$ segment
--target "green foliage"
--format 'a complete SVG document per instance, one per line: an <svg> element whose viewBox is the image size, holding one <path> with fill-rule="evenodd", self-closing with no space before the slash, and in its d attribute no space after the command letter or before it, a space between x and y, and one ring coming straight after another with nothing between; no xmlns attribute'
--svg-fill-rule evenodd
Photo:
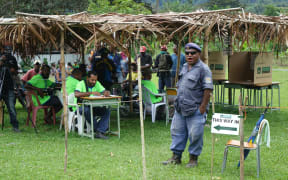
<svg viewBox="0 0 288 180"><path fill-rule="evenodd" d="M228 8L241 7L241 5L240 0L209 0L206 5L208 8L208 9L212 10L223 9Z"/></svg>
<svg viewBox="0 0 288 180"><path fill-rule="evenodd" d="M280 10L276 7L274 5L270 4L271 5L266 5L265 8L264 14L268 16L279 16Z"/></svg>
<svg viewBox="0 0 288 180"><path fill-rule="evenodd" d="M151 11L145 7L144 3L136 3L135 1L131 0L112 0L114 1L106 0L89 0L89 2L88 11L94 14L100 14L112 12L122 13L129 14L151 14Z"/></svg>
<svg viewBox="0 0 288 180"><path fill-rule="evenodd" d="M191 0L185 1L187 2L183 2L180 0L168 0L164 2L163 3L162 7L160 11L161 12L165 12L169 11L176 12L190 12L194 10L195 10L195 6L193 6L193 1Z"/></svg>
<svg viewBox="0 0 288 180"><path fill-rule="evenodd" d="M13 0L9 1L5 0L0 0L1 9L0 14L0 16L3 16L10 17L15 15L15 11L22 12L30 13L45 14L68 14L80 12L86 10L88 6L88 0L78 1L80 0L67 0L63 1L55 0L22 0L24 1Z"/></svg>
<svg viewBox="0 0 288 180"><path fill-rule="evenodd" d="M27 57L21 61L20 64L22 71L25 73L32 68L33 68L33 60L29 57Z"/></svg>
<svg viewBox="0 0 288 180"><path fill-rule="evenodd" d="M44 58L43 60L43 64L45 64L49 65L48 62L47 58Z"/></svg>

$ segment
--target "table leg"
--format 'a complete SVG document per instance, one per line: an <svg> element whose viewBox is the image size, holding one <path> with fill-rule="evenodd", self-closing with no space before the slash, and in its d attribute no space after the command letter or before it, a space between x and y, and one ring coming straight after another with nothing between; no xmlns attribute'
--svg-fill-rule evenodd
<svg viewBox="0 0 288 180"><path fill-rule="evenodd" d="M120 140L120 101L117 105L117 116L118 130L118 136Z"/></svg>
<svg viewBox="0 0 288 180"><path fill-rule="evenodd" d="M92 104L90 104L90 108L91 122L91 137L93 141L94 139L94 123L93 112L93 108Z"/></svg>
<svg viewBox="0 0 288 180"><path fill-rule="evenodd" d="M272 113L273 101L273 85L271 88L271 111Z"/></svg>
<svg viewBox="0 0 288 180"><path fill-rule="evenodd" d="M279 107L278 105L279 108L279 112L280 110L280 85L278 85L278 97Z"/></svg>

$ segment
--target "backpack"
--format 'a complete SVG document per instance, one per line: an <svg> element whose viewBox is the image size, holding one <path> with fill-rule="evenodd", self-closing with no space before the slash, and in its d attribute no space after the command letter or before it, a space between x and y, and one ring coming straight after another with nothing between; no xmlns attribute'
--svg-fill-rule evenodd
<svg viewBox="0 0 288 180"><path fill-rule="evenodd" d="M159 70L170 70L170 68L168 63L167 56L169 54L161 54L159 58L159 65L158 66Z"/></svg>

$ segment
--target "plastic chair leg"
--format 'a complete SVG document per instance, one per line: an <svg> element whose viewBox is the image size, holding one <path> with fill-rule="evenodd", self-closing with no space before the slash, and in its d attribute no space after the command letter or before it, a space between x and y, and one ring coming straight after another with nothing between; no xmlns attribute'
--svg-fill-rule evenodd
<svg viewBox="0 0 288 180"><path fill-rule="evenodd" d="M36 127L36 125L37 114L38 108L37 110L36 108L32 110L32 121ZM33 125L32 124L32 126L33 126Z"/></svg>
<svg viewBox="0 0 288 180"><path fill-rule="evenodd" d="M156 110L154 105L153 107L152 105L151 109L152 113L152 123L155 123Z"/></svg>
<svg viewBox="0 0 288 180"><path fill-rule="evenodd" d="M223 173L226 167L227 156L228 154L228 148L230 147L226 146L224 151L224 155L222 167L221 173Z"/></svg>
<svg viewBox="0 0 288 180"><path fill-rule="evenodd" d="M28 112L26 122L26 126L30 125L29 124L29 122L31 118L30 115L31 117L31 111L29 109Z"/></svg>

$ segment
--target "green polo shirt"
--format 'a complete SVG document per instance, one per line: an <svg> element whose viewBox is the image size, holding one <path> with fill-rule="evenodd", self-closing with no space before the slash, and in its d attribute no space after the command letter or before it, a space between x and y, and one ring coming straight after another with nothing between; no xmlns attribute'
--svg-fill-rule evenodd
<svg viewBox="0 0 288 180"><path fill-rule="evenodd" d="M48 79L44 79L41 74L39 74L34 76L33 75L32 79L27 82L29 84L33 86L41 89L45 89L49 87L52 87L56 84L54 83ZM48 101L50 98L51 97L47 95L42 98L39 95L38 98L39 100L41 105ZM33 103L36 105L38 105L37 100L35 96L32 96Z"/></svg>
<svg viewBox="0 0 288 180"><path fill-rule="evenodd" d="M90 88L89 86L88 88L88 92L98 92L100 93L104 91L105 89L101 84L99 81L97 81L94 87ZM75 91L83 92L87 92L86 89L85 80L83 80L79 82L76 87ZM93 96L92 94L89 96Z"/></svg>
<svg viewBox="0 0 288 180"><path fill-rule="evenodd" d="M69 94L74 93L75 90L77 85L80 81L75 78L71 76L68 76L66 80L66 87L67 95L71 95Z"/></svg>
<svg viewBox="0 0 288 180"><path fill-rule="evenodd" d="M159 93L156 87L156 86L152 81L148 80L143 80L141 81L143 85L143 86L150 90L152 92L156 94L158 94ZM150 97L153 104L156 103L160 102L162 101L162 97L156 97L155 95L151 94L150 93Z"/></svg>

